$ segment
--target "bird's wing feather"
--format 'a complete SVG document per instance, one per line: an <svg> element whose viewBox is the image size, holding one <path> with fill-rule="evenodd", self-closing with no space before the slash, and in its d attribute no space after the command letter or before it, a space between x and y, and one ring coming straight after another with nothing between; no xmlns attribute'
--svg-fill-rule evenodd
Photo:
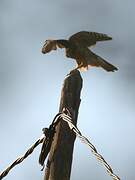
<svg viewBox="0 0 135 180"><path fill-rule="evenodd" d="M97 41L100 41L111 40L112 38L105 34L94 32L81 31L73 35L69 38L69 42L73 42L80 45L87 47L89 47L96 44Z"/></svg>

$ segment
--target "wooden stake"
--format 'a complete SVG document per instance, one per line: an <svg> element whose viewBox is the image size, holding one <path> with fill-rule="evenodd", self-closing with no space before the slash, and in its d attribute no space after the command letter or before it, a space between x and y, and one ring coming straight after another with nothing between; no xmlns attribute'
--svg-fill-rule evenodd
<svg viewBox="0 0 135 180"><path fill-rule="evenodd" d="M45 175L44 180L70 180L71 169L73 153L74 142L75 140L75 136L70 129L67 123L63 121L62 121L56 126L56 131L49 155L45 171ZM59 109L60 113L65 108L69 109L72 114L73 120L73 124L77 125L77 120L79 107L80 103L80 95L82 87L82 79L78 70L75 70L66 77L64 81L63 87L61 93L60 107Z"/></svg>

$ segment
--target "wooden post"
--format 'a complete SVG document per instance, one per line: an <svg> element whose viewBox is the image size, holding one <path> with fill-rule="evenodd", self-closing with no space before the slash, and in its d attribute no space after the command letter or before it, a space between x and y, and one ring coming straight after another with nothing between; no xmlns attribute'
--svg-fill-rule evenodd
<svg viewBox="0 0 135 180"><path fill-rule="evenodd" d="M44 180L70 180L71 169L73 153L74 142L75 140L75 136L71 130L70 129L67 123L63 121L60 121L56 128L56 133L55 133L48 159L45 171L45 175ZM73 120L73 124L77 124L78 111L80 103L80 95L82 87L82 79L78 70L75 70L65 78L63 86L61 93L60 107L59 109L60 113L64 108L68 108L72 114Z"/></svg>

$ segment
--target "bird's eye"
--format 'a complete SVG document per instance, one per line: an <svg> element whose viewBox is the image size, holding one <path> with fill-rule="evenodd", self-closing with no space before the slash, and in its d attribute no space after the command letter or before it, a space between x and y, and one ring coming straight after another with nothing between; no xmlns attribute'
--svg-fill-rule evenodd
<svg viewBox="0 0 135 180"><path fill-rule="evenodd" d="M44 42L45 44L48 43L48 40L45 40Z"/></svg>

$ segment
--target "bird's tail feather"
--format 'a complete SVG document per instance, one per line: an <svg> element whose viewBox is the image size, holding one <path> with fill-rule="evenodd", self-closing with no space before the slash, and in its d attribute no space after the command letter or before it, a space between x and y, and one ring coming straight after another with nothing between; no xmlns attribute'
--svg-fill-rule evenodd
<svg viewBox="0 0 135 180"><path fill-rule="evenodd" d="M99 66L103 68L105 70L109 72L110 71L112 71L113 72L118 70L118 68L113 65L109 63L105 60L102 58L98 56L97 57L97 58L99 62Z"/></svg>
<svg viewBox="0 0 135 180"><path fill-rule="evenodd" d="M92 52L91 53L91 58L87 60L88 64L88 66L92 66L101 67L105 70L109 72L110 71L114 72L114 71L118 70L118 68L108 62L99 56Z"/></svg>

